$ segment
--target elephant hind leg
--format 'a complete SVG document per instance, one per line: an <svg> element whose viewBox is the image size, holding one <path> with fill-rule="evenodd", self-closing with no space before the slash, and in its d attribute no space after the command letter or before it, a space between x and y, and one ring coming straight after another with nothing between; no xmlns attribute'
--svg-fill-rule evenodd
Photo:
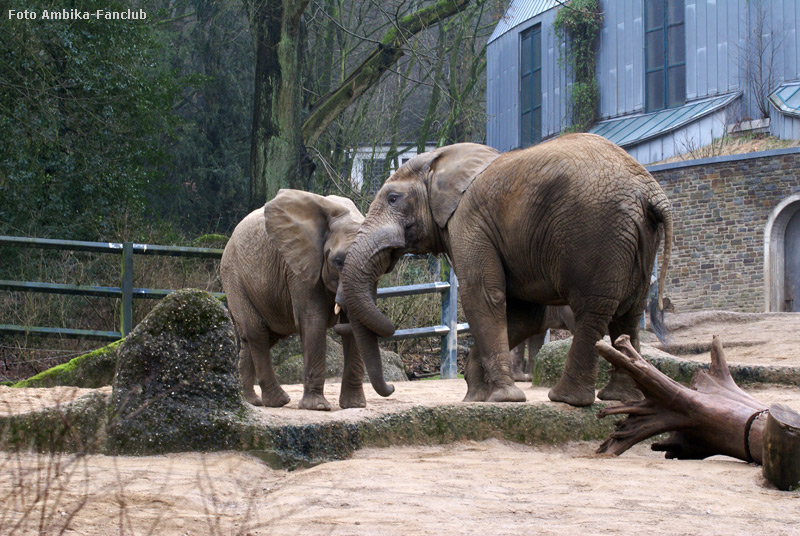
<svg viewBox="0 0 800 536"><path fill-rule="evenodd" d="M595 400L595 385L597 377L599 355L594 344L603 337L606 331L611 314L586 313L582 314L576 312L576 327L561 378L548 394L550 400L569 404L573 406L584 406L591 405ZM602 309L614 309L609 306Z"/></svg>
<svg viewBox="0 0 800 536"><path fill-rule="evenodd" d="M264 320L246 296L236 292L229 292L228 299L228 305L233 317L235 326L240 342L239 362L238 366L242 384L242 394L246 401L257 406L263 405L271 407L279 407L288 403L291 399L278 384L273 369L270 354L271 345L277 341L277 337L272 336ZM254 384L256 379L261 389L261 398L257 396L254 390Z"/></svg>
<svg viewBox="0 0 800 536"><path fill-rule="evenodd" d="M242 387L242 392L243 396L247 402L255 406L262 406L261 398L256 394L254 389L255 379L255 370L252 358L250 354L249 344L240 338L239 362L238 367L240 375Z"/></svg>
<svg viewBox="0 0 800 536"><path fill-rule="evenodd" d="M599 391L597 396L602 400L620 400L624 401L635 400L640 400L644 398L643 393L636 387L635 383L631 377L612 366L608 383L603 389ZM638 325L641 317L641 313L636 314L629 314L622 318L614 320L609 323L609 333L612 343L622 334L628 334L635 349L639 352Z"/></svg>
<svg viewBox="0 0 800 536"><path fill-rule="evenodd" d="M263 405L267 407L281 407L287 404L291 399L278 383L274 371L270 354L271 342L268 331L264 330L265 331L250 339L250 350L255 371L261 391L261 400Z"/></svg>

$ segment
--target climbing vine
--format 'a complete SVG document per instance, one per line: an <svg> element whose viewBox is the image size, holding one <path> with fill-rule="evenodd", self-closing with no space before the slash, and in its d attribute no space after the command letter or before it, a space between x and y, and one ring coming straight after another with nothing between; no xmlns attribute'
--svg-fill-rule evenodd
<svg viewBox="0 0 800 536"><path fill-rule="evenodd" d="M568 39L568 45L563 51L560 59L562 66L566 63L572 71L574 79L570 95L570 105L572 124L568 131L587 131L594 121L598 109L599 93L595 72L597 43L599 38L602 21L598 0L571 0L557 12L553 25L554 30L558 39Z"/></svg>

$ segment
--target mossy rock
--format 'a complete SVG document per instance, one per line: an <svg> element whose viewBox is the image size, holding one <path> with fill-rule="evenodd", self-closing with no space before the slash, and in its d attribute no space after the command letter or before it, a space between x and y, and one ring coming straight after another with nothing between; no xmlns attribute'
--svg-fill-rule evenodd
<svg viewBox="0 0 800 536"><path fill-rule="evenodd" d="M728 364L733 380L739 385L765 384L800 385L800 368L795 367ZM572 340L572 337L545 344L535 358L532 383L536 386L553 386L560 378ZM657 350L643 344L641 348L642 357L664 374L676 381L688 385L697 370L710 368L710 355L707 362L684 359ZM599 390L606 385L609 379L610 365L605 359L599 358L597 387ZM607 343L609 338L605 337Z"/></svg>
<svg viewBox="0 0 800 536"><path fill-rule="evenodd" d="M298 336L292 336L277 344L271 353L275 367L276 378L280 384L296 384L303 383L304 370L302 350ZM341 380L344 363L342 345L328 335L326 346L326 377L337 381ZM385 381L408 381L402 361L398 354L381 349L381 356ZM369 381L365 373L365 382Z"/></svg>
<svg viewBox="0 0 800 536"><path fill-rule="evenodd" d="M97 388L111 384L115 373L117 357L116 350L123 340L120 340L86 354L74 358L68 362L46 370L28 379L15 383L12 387L27 388L45 388L57 386L73 386L83 388Z"/></svg>
<svg viewBox="0 0 800 536"><path fill-rule="evenodd" d="M544 345L536 356L533 369L532 380L533 385L552 387L557 383L561 376L569 349L572 341L572 337L569 338L550 342ZM597 388L602 388L608 382L609 378L610 364L603 359L599 359Z"/></svg>
<svg viewBox="0 0 800 536"><path fill-rule="evenodd" d="M233 448L238 442L241 422L244 414L236 366L237 347L233 325L225 307L205 291L189 289L175 292L160 302L119 346L117 368L113 383L109 415L108 451L116 453L149 454L168 452L221 450Z"/></svg>

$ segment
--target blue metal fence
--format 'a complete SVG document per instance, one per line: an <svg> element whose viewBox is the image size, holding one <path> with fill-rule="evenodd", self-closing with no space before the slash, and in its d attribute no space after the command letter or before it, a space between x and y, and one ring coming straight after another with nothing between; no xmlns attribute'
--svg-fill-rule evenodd
<svg viewBox="0 0 800 536"><path fill-rule="evenodd" d="M162 299L174 289L161 289L139 288L133 286L133 255L152 255L220 259L223 249L151 245L128 242L116 243L92 242L0 236L0 245L88 252L121 255L121 274L119 287L77 285L24 281L0 280L0 290L117 298L121 299L119 331L108 331L0 324L0 333L23 334L97 340L117 340L127 335L132 329L133 299ZM446 378L456 378L456 368L457 334L470 330L468 324L457 322L457 280L454 272L446 261L442 260L442 280L436 282L378 289L378 298L382 299L439 292L442 296L441 325L397 330L394 335L384 340L395 340L425 337L441 337L441 377ZM221 298L222 293L211 293Z"/></svg>

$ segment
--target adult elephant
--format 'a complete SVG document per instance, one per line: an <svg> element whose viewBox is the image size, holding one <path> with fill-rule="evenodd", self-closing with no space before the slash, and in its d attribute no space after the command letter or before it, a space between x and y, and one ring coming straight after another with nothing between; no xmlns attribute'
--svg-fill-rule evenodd
<svg viewBox="0 0 800 536"><path fill-rule="evenodd" d="M334 300L346 254L364 218L351 200L336 196L324 196L296 190L281 190L263 208L253 211L238 224L224 250L220 265L221 279L240 342L239 367L245 399L251 404L279 407L288 403L291 399L276 381L269 349L288 335L299 332L304 357L304 391L299 408L330 411L331 406L324 396L326 341L326 329L336 323ZM366 406L363 388L364 365L352 337L345 335L343 339L344 367L339 405L343 408ZM256 378L261 389L261 399L253 391Z"/></svg>
<svg viewBox="0 0 800 536"><path fill-rule="evenodd" d="M389 390L382 377L376 337L393 334L394 325L375 305L376 282L404 252L445 254L450 258L459 279L459 295L475 341L466 363L465 376L469 387L464 401L525 401L525 394L513 384L510 349L532 334L541 323L546 305L569 305L575 316L574 337L562 376L549 393L550 399L581 407L594 402L598 360L595 344L607 330L613 340L626 332L638 346L638 322L645 305L651 271L658 248L661 226L665 235L664 257L659 278L659 311L671 247L672 233L671 207L666 195L650 174L622 149L600 136L573 133L527 149L501 154L489 147L468 143L447 146L416 156L398 169L378 192L346 259L341 284L355 337L376 391L385 395ZM600 393L601 399L629 396L624 375L615 376Z"/></svg>

